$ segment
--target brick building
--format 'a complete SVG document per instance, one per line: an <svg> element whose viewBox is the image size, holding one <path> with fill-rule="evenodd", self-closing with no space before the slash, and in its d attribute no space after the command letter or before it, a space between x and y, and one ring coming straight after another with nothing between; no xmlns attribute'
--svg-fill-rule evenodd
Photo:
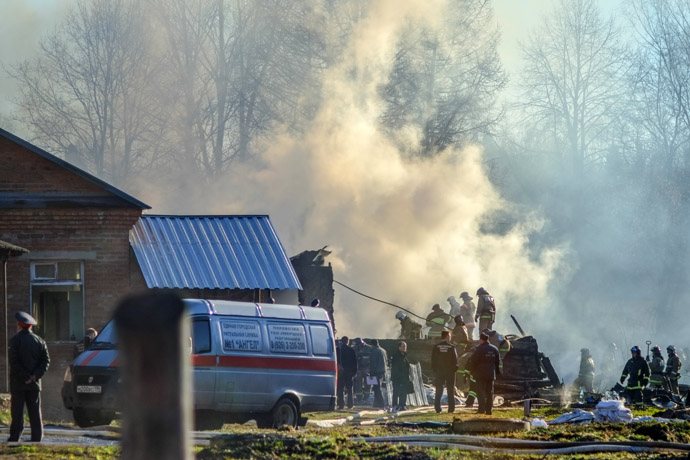
<svg viewBox="0 0 690 460"><path fill-rule="evenodd" d="M14 333L16 311L28 311L38 320L36 332L47 341L52 364L43 381L44 414L48 420L68 419L70 415L62 406L60 394L64 372L74 356L75 345L88 327L100 328L108 321L118 302L125 295L149 289L175 289L182 297L261 301L272 295L282 303L296 303L300 283L268 216L169 216L141 215L149 206L88 173L5 131L0 128L0 238L6 251L0 253L7 275L0 283L1 290L6 293L6 316L0 323L4 332L0 348L0 392L8 392L6 356L7 341Z"/></svg>
<svg viewBox="0 0 690 460"><path fill-rule="evenodd" d="M125 293L131 293L129 232L147 205L91 175L0 128L0 240L28 249L28 253L9 260L6 286L8 294L9 337L14 333L14 313L19 310L30 311L38 320L37 332L48 341L51 355L51 368L45 379L44 400L51 401L58 395L64 369L73 356L75 341L83 337L85 328L103 324L110 314L116 301ZM4 336L0 356L0 369L6 370L5 354L7 335ZM0 385L1 391L9 391L4 380Z"/></svg>

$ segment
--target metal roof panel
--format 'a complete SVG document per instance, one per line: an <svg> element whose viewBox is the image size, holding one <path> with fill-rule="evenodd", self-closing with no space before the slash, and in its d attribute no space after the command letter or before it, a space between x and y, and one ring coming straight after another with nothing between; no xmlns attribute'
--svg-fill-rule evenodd
<svg viewBox="0 0 690 460"><path fill-rule="evenodd" d="M130 241L149 288L230 289L303 289L268 216L264 215L228 216L181 216L143 215L130 232Z"/></svg>

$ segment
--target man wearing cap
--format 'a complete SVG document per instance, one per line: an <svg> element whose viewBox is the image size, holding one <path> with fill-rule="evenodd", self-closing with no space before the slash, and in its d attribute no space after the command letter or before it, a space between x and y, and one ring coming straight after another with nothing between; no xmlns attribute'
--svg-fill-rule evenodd
<svg viewBox="0 0 690 460"><path fill-rule="evenodd" d="M476 348L472 355L469 359L468 366L469 371L476 381L476 390L478 402L478 413L483 414L492 415L494 392L494 382L496 378L501 372L501 366L499 350L493 345L489 343L489 337L484 331L480 335L480 343Z"/></svg>
<svg viewBox="0 0 690 460"><path fill-rule="evenodd" d="M31 427L31 442L41 442L43 434L40 394L41 388L40 380L47 370L50 360L47 347L43 339L34 334L32 328L37 324L35 319L27 313L18 311L15 315L17 322L17 333L9 340L10 389L11 397L11 424L8 442L18 442L24 429L23 417L24 405L26 405Z"/></svg>
<svg viewBox="0 0 690 460"><path fill-rule="evenodd" d="M460 308L460 313L466 326L469 340L473 340L473 331L476 325L475 322L476 306L472 301L473 297L470 296L466 290L459 295L463 301L463 303Z"/></svg>

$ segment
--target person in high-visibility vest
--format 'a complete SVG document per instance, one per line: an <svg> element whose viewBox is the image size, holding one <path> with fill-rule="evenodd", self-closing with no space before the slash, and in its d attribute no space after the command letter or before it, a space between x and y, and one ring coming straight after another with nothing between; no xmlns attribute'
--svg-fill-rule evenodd
<svg viewBox="0 0 690 460"><path fill-rule="evenodd" d="M487 329L491 330L495 321L495 316L496 310L494 298L482 287L480 287L477 292L478 298L478 305L474 320L479 322L479 331L481 332Z"/></svg>
<svg viewBox="0 0 690 460"><path fill-rule="evenodd" d="M588 348L582 348L581 350L580 364L578 376L573 383L574 388L577 390L582 389L587 392L592 393L594 392L594 388L593 383L595 375L595 364Z"/></svg>
<svg viewBox="0 0 690 460"><path fill-rule="evenodd" d="M453 340L457 347L458 353L461 354L465 351L468 345L469 341L467 330L461 315L458 315L454 318L455 326L452 331Z"/></svg>
<svg viewBox="0 0 690 460"><path fill-rule="evenodd" d="M460 296L463 301L463 303L460 308L460 313L465 323L467 328L468 336L469 340L473 340L473 332L475 328L476 324L475 322L476 306L472 301L473 297L468 294L469 293L465 291L460 294Z"/></svg>
<svg viewBox="0 0 690 460"><path fill-rule="evenodd" d="M628 360L620 377L620 382L622 385L627 378L628 380L626 391L630 403L637 405L643 405L643 388L647 385L650 375L650 369L648 363L641 355L641 351L640 347L636 345L631 348L632 357Z"/></svg>
<svg viewBox="0 0 690 460"><path fill-rule="evenodd" d="M651 388L664 388L664 376L665 362L660 347L655 345L655 346L651 348L652 356L651 360L648 358L650 369L651 374L649 382Z"/></svg>
<svg viewBox="0 0 690 460"><path fill-rule="evenodd" d="M671 390L674 394L679 394L679 387L678 382L680 378L680 371L682 364L680 359L676 353L675 346L669 345L667 349L668 358L666 364L666 376L668 377Z"/></svg>
<svg viewBox="0 0 690 460"><path fill-rule="evenodd" d="M477 397L476 379L474 379L470 371L467 367L469 360L472 355L475 348L473 348L460 355L458 362L458 369L456 373L456 384L463 393L466 393L465 407L472 407Z"/></svg>
<svg viewBox="0 0 690 460"><path fill-rule="evenodd" d="M431 313L426 317L426 324L430 329L427 335L430 338L440 338L443 330L450 330L453 328L446 325L451 319L449 315L441 308L439 304L433 304Z"/></svg>

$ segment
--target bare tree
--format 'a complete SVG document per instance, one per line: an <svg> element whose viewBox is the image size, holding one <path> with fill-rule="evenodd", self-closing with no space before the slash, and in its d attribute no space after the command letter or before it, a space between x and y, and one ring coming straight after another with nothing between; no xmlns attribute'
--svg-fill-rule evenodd
<svg viewBox="0 0 690 460"><path fill-rule="evenodd" d="M628 55L620 37L620 30L611 19L603 19L594 0L561 0L556 10L545 18L540 28L532 34L522 49L525 65L520 75L522 94L518 107L524 111L522 122L527 126L541 126L554 137L554 145L566 145L564 158L566 167L576 177L581 177L587 164L599 162L605 157L613 130L621 113L620 102L624 100L625 88L624 83L629 64Z"/></svg>
<svg viewBox="0 0 690 460"><path fill-rule="evenodd" d="M635 1L633 12L639 46L635 61L634 88L634 99L636 110L631 114L640 131L638 149L651 162L658 164L662 170L668 171L674 167L690 168L690 4L683 1L649 2Z"/></svg>
<svg viewBox="0 0 690 460"><path fill-rule="evenodd" d="M159 128L151 114L154 106L147 97L147 89L154 70L154 62L148 54L146 28L141 19L146 16L138 3L126 0L97 0L78 4L58 31L42 41L38 57L20 64L10 71L20 87L18 120L29 126L37 143L90 169L99 176L121 184L133 168L150 162L149 143L155 141Z"/></svg>
<svg viewBox="0 0 690 460"><path fill-rule="evenodd" d="M397 140L401 147L410 150L404 146L410 141L405 132L412 128L420 133L420 145L411 147L412 152L426 156L435 154L451 145L461 145L477 138L480 134L490 132L500 118L501 112L497 107L497 95L506 83L506 76L501 66L497 51L499 34L493 18L493 12L487 0L463 0L449 3L442 26L436 30L417 24L411 24L402 33L389 79L380 91L385 103L385 109L381 117L382 124L392 138Z"/></svg>
<svg viewBox="0 0 690 460"><path fill-rule="evenodd" d="M212 177L223 172L235 161L246 161L254 153L256 143L278 124L286 124L292 127L309 115L309 107L313 105L308 92L318 88L315 71L323 66L323 41L317 26L319 17L305 1L265 0L254 1L240 0L161 0L162 20L168 43L168 79L181 89L181 98L170 101L181 138L183 164L192 161L205 176Z"/></svg>

